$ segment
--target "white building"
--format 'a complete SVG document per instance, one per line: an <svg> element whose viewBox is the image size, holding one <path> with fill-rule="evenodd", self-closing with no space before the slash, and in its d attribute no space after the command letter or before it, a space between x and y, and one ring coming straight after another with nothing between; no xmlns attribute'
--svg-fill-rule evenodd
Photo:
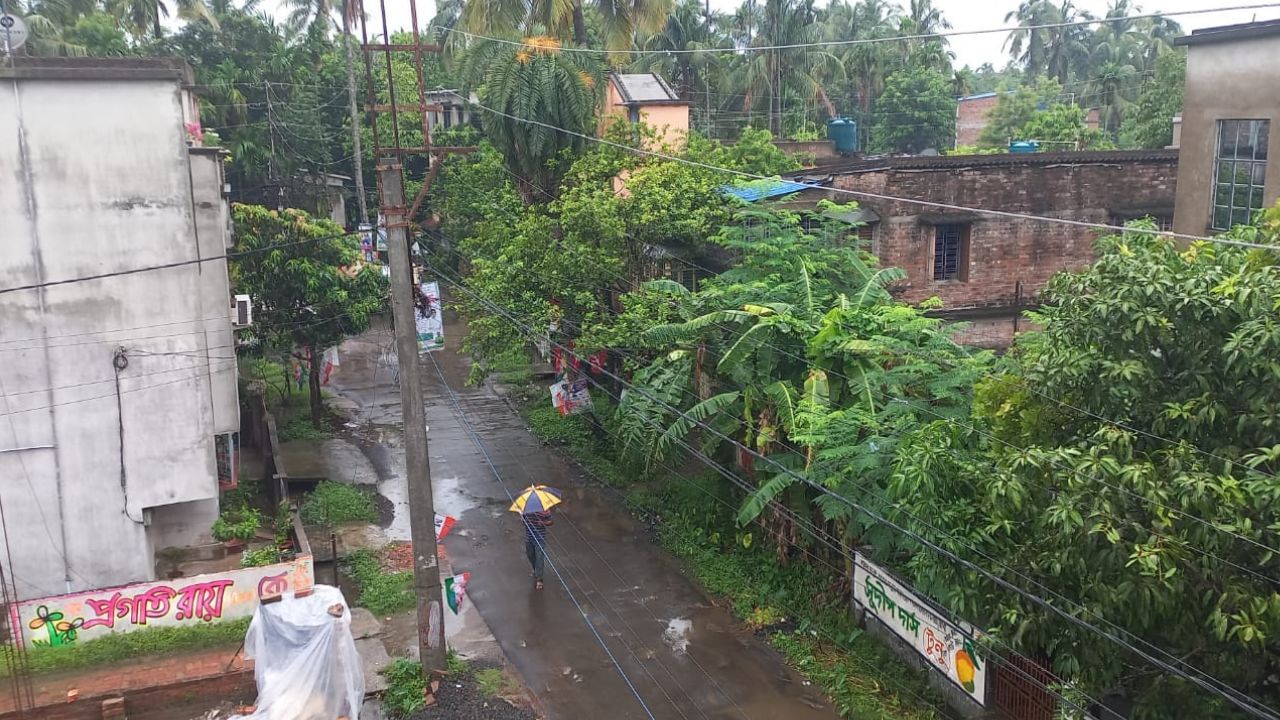
<svg viewBox="0 0 1280 720"><path fill-rule="evenodd" d="M189 69L179 61L160 59L18 58L15 68L0 66L0 492L7 532L7 556L20 596L26 598L153 579L157 549L206 541L218 513L219 446L238 428L237 379L226 254L231 242L219 151L189 146L187 123L198 121Z"/></svg>

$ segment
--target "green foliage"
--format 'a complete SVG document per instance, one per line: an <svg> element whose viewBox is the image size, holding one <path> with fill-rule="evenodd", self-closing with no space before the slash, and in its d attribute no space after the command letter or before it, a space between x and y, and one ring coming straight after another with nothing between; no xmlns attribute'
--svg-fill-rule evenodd
<svg viewBox="0 0 1280 720"><path fill-rule="evenodd" d="M60 672L87 667L116 664L135 658L191 652L207 648L224 647L234 648L245 636L251 618L241 618L220 622L168 627L152 627L125 633L112 633L98 638L60 646L38 645L25 650L27 661L34 674ZM0 661L0 677L8 676L12 664ZM12 646L0 646L0 655L12 653Z"/></svg>
<svg viewBox="0 0 1280 720"><path fill-rule="evenodd" d="M382 696L382 705L388 717L394 720L406 720L426 706L426 698L427 686L421 663L406 659L400 658L381 671L387 682L387 687Z"/></svg>
<svg viewBox="0 0 1280 720"><path fill-rule="evenodd" d="M1186 52L1170 52L1161 56L1157 62L1154 82L1146 84L1134 104L1125 109L1119 132L1122 144L1143 148L1163 148L1172 144L1172 118L1182 113L1186 66Z"/></svg>
<svg viewBox="0 0 1280 720"><path fill-rule="evenodd" d="M274 545L258 548L245 550L241 557L241 567L257 567L274 564L281 561L281 554L279 549Z"/></svg>
<svg viewBox="0 0 1280 720"><path fill-rule="evenodd" d="M758 175L772 176L800 169L800 163L773 144L774 135L766 129L744 127L736 141L730 144L723 144L694 133L690 135L688 142L687 157L712 166Z"/></svg>
<svg viewBox="0 0 1280 720"><path fill-rule="evenodd" d="M468 668L467 662L462 658L458 654L453 648L449 648L446 655L446 672L450 675L455 675L467 672Z"/></svg>
<svg viewBox="0 0 1280 720"><path fill-rule="evenodd" d="M1084 109L1073 105L1066 105L1058 103L1035 113L1029 121L1016 131L1013 137L1017 140L1034 140L1042 144L1042 150L1102 150L1114 148L1114 144L1100 131L1088 128L1085 123L1086 113Z"/></svg>
<svg viewBox="0 0 1280 720"><path fill-rule="evenodd" d="M475 672L474 678L481 693L488 697L494 698L513 693L519 688L510 677L500 668L485 668Z"/></svg>
<svg viewBox="0 0 1280 720"><path fill-rule="evenodd" d="M583 148L585 141L581 135L591 134L604 85L604 73L597 56L585 53L559 52L559 42L549 38L532 38L540 45L535 48L483 39L470 46L461 59L460 73L470 89L475 89L482 105L492 111L481 111L481 121L490 142L502 153L510 170L522 178L520 189L527 202L533 199L533 188L554 188L564 170L563 157Z"/></svg>
<svg viewBox="0 0 1280 720"><path fill-rule="evenodd" d="M1082 604L1076 616L1107 619L1269 705L1280 700L1268 678L1277 672L1280 596L1272 584L1240 568L1274 577L1279 561L1266 547L1280 543L1274 409L1280 401L1274 378L1280 335L1274 312L1280 300L1280 277L1273 252L1200 242L1184 249L1163 236L1130 233L1100 239L1096 264L1081 273L1059 275L1050 282L1035 321L1044 329L1019 340L1005 372L980 384L971 427L928 423L904 440L889 491L891 500L910 504L911 512L1037 585L1039 595L1058 593ZM1093 697L1120 689L1137 703L1134 718L1229 717L1224 702L1184 681L1137 670L1145 664L1113 644L958 568L932 553L918 553L911 562L918 584L936 591L952 608L1028 653L1047 653L1060 674ZM1272 209L1258 227L1233 230L1233 239L1280 244L1280 210Z"/></svg>
<svg viewBox="0 0 1280 720"><path fill-rule="evenodd" d="M232 211L238 255L230 270L236 289L254 296L256 312L252 333L267 347L281 350L304 349L310 351L310 394L312 423L319 428L322 418L319 375L323 350L368 327L371 315L385 308L387 282L376 268L366 266L355 272L347 271L359 260L358 240L330 221L314 219L299 210L272 211L260 206L234 204Z"/></svg>
<svg viewBox="0 0 1280 720"><path fill-rule="evenodd" d="M953 144L955 129L955 102L946 76L936 70L926 68L900 70L888 77L877 105L878 118L871 131L872 151L917 153L926 149L941 149Z"/></svg>
<svg viewBox="0 0 1280 720"><path fill-rule="evenodd" d="M261 525L262 519L261 512L254 508L230 508L223 511L213 524L211 531L213 538L220 542L235 540L246 542L252 539Z"/></svg>
<svg viewBox="0 0 1280 720"><path fill-rule="evenodd" d="M1007 146L987 147L972 145L959 145L952 149L946 150L942 153L947 156L956 155L979 155L998 154L1007 152Z"/></svg>
<svg viewBox="0 0 1280 720"><path fill-rule="evenodd" d="M358 587L359 593L356 604L367 609L376 616L383 617L414 608L416 601L413 591L413 572L409 570L392 572L384 570L378 556L370 550L361 548L342 558L342 566Z"/></svg>
<svg viewBox="0 0 1280 720"><path fill-rule="evenodd" d="M303 523L333 527L344 523L359 522L371 523L378 521L378 511L371 493L348 484L326 480L318 483L314 490L308 493L301 506L300 512Z"/></svg>
<svg viewBox="0 0 1280 720"><path fill-rule="evenodd" d="M987 114L987 124L980 137L979 144L983 146L1007 147L1010 139L1018 140L1022 129L1034 120L1041 109L1053 103L1061 95L1061 86L1054 80L1040 80L1033 84L1023 85L1013 89L1002 89L995 105Z"/></svg>

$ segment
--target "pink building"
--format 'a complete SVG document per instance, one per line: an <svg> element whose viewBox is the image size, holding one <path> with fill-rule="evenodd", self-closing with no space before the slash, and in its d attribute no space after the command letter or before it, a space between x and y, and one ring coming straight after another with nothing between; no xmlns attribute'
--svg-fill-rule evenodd
<svg viewBox="0 0 1280 720"><path fill-rule="evenodd" d="M659 130L662 134L664 143L677 148L684 144L689 127L689 101L680 99L678 95L664 79L653 73L623 74L609 73L608 84L602 117L601 128L615 116L621 115L636 123L642 122Z"/></svg>

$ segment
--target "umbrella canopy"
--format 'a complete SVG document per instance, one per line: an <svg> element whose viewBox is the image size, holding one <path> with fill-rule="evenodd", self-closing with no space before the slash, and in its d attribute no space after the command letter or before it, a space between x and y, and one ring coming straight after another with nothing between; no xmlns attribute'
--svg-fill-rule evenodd
<svg viewBox="0 0 1280 720"><path fill-rule="evenodd" d="M561 494L559 490L543 485L531 485L519 495L509 509L510 511L525 514L531 514L547 510L561 502Z"/></svg>

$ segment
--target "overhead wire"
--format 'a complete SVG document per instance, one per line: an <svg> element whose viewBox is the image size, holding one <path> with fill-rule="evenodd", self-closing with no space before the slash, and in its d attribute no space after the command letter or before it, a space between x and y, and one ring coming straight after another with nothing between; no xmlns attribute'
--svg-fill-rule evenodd
<svg viewBox="0 0 1280 720"><path fill-rule="evenodd" d="M751 456L779 468L780 472L840 502L860 511L877 522L906 536L918 544L973 572L980 574L1004 589L1017 594L1036 605L1057 615L1071 624L1094 633L1132 652L1150 664L1184 679L1214 695L1221 697L1254 716L1272 719L1280 717L1273 709L1221 681L1187 662L1101 618L1106 623L1134 641L1151 648L1150 653L1110 631L1090 623L980 566L867 507L806 478L768 456L731 438L715 428L654 397L607 370L601 370L613 379L682 417L686 421L709 432ZM536 337L536 331L512 317L501 308L479 298L511 323ZM467 293L475 295L456 280L448 279L452 284ZM1061 599L1084 610L1088 609L1057 595ZM432 271L447 279L440 270L432 266ZM1168 657L1169 661L1156 657L1153 652ZM562 352L574 352L561 345ZM1170 662L1178 664L1188 669L1181 669Z"/></svg>
<svg viewBox="0 0 1280 720"><path fill-rule="evenodd" d="M1201 236L1143 228L1128 228L1118 225L981 208L848 189L803 182L795 182L802 188L942 209L1051 224L1058 224L1097 230L1128 232L1194 241L1277 251L1280 246L1228 239L1216 236ZM523 118L490 108L449 90L452 95L481 110L507 119L548 129L586 140L592 143L610 146L629 152L663 159L691 166L754 180L773 180L768 176L744 171L725 168L702 162L612 141L528 118Z"/></svg>
<svg viewBox="0 0 1280 720"><path fill-rule="evenodd" d="M1221 527L1187 512L1175 509L1127 489L1110 483L1096 476L1084 476L1079 468L1074 468L1055 459L1049 458L1055 465L1082 477L1088 477L1112 489L1145 503L1152 504L1215 530L1245 541L1267 551L1280 555L1280 549L1266 545L1230 529ZM1280 585L1280 579L1265 575L1198 547L1163 534L1150 527L1148 531L1158 537L1232 567L1274 585ZM768 347L785 356L807 362L805 358L765 342L763 346ZM681 261L712 275L717 273L685 258ZM532 183L532 188L552 200L556 199L549 191ZM619 273L613 273L605 269L617 278L633 284L637 289L641 284L632 280ZM938 360L938 356L907 352L901 354ZM877 390L883 397L895 402L903 402L903 399ZM957 421L953 418L942 418L976 432L971 425ZM711 325L729 333L737 332L721 324L712 322ZM852 382L852 378L831 370L832 375ZM1026 449L1002 440L1002 442L1022 452ZM493 209L510 212L495 204L490 204ZM930 410L920 408L937 417L943 417ZM515 175L505 168L501 169L515 179ZM952 344L959 350L967 352L952 340ZM957 358L946 358L946 362L955 363ZM638 240L624 231L624 235L637 242ZM1119 518L1111 518L1119 522Z"/></svg>
<svg viewBox="0 0 1280 720"><path fill-rule="evenodd" d="M723 48L653 50L637 49L624 52L635 55L666 55L734 53L738 54L824 47L834 47L901 42L915 40L934 41L954 37L1047 30L1110 24L1144 20L1238 11L1269 9L1280 7L1280 3L1270 2L1152 13L1142 13L1120 17L1087 18L1082 20L1014 26L1005 26L972 30L951 30L870 38L860 38L771 45L748 45ZM500 38L469 32L454 27L442 29L476 40L482 40L523 47L540 47L527 41ZM561 52L606 55L616 55L619 51L567 45L557 48Z"/></svg>
<svg viewBox="0 0 1280 720"><path fill-rule="evenodd" d="M646 715L651 720L656 720L655 716L633 682L629 677L578 599L542 541L534 538L544 554L547 565L549 565L590 631L634 696ZM459 420L467 431L473 443L480 452L493 475L499 482L508 498L514 503L516 498L500 473L485 444L463 413L458 412ZM436 362L431 353L426 353L432 362Z"/></svg>

